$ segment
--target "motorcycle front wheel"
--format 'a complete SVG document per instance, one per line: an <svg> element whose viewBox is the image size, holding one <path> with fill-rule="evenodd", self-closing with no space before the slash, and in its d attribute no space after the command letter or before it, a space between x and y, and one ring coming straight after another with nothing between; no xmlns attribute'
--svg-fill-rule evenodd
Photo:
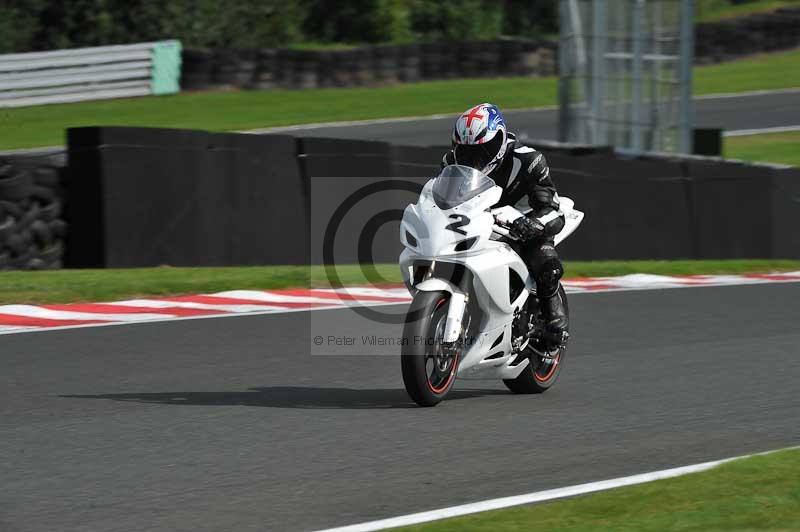
<svg viewBox="0 0 800 532"><path fill-rule="evenodd" d="M454 348L444 345L442 341L448 308L449 292L419 292L414 298L407 314L403 332L403 342L401 352L401 365L404 384L408 395L420 406L435 406L447 396L454 382L458 365L461 347Z"/></svg>

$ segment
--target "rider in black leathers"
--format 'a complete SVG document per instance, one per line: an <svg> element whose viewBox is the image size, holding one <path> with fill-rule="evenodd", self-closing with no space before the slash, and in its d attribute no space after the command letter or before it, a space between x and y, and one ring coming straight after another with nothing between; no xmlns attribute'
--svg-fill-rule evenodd
<svg viewBox="0 0 800 532"><path fill-rule="evenodd" d="M538 296L546 325L545 338L552 348L566 343L569 323L559 291L559 281L563 274L563 267L555 248L553 238L564 226L564 216L558 213L559 201L545 157L539 152L517 141L514 135L505 131L505 123L498 109L490 104L481 104L463 113L456 122L453 138L454 148L444 155L441 165L460 164L472 167L487 173L504 191L496 206L511 205L524 210L529 205L533 210L525 216L516 220L511 228L511 235L519 239L518 250L536 283ZM481 129L485 125L493 140L476 143L474 139L489 136ZM484 115L490 120L483 125L478 122ZM492 135L492 124L497 133ZM500 149L500 142L504 143L504 149Z"/></svg>

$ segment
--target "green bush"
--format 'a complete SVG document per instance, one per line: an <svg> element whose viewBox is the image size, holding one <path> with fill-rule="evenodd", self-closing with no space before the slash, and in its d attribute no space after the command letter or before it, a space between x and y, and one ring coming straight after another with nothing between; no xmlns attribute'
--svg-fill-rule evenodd
<svg viewBox="0 0 800 532"><path fill-rule="evenodd" d="M11 0L0 7L0 53L129 43L174 38L181 39L186 46L207 47L244 47L279 46L302 40L302 26L306 12L306 4L276 0L241 0L225 3L215 0L172 0L168 2L149 0L69 0L61 2L48 2L44 0Z"/></svg>
<svg viewBox="0 0 800 532"><path fill-rule="evenodd" d="M423 39L428 40L444 39L449 40L463 40L486 39L495 37L501 33L505 8L504 3L490 0L462 0L458 2L442 2L434 0L410 0L411 10L412 30Z"/></svg>
<svg viewBox="0 0 800 532"><path fill-rule="evenodd" d="M311 40L321 42L362 42L371 43L408 41L411 37L409 18L409 2L405 0L316 0L310 2L304 26L305 36Z"/></svg>
<svg viewBox="0 0 800 532"><path fill-rule="evenodd" d="M558 0L535 1L527 0L506 0L505 15L503 29L504 34L531 37L537 37L543 34L554 34L558 32Z"/></svg>
<svg viewBox="0 0 800 532"><path fill-rule="evenodd" d="M173 37L183 40L184 46L246 48L282 46L300 40L302 35L301 28L305 12L304 6L297 2L274 0L239 0L222 5L218 0L181 0L168 3L170 16L156 34L142 36L146 39ZM143 13L141 19L144 22L152 17ZM151 0L138 0L143 4L149 4Z"/></svg>
<svg viewBox="0 0 800 532"><path fill-rule="evenodd" d="M241 48L286 46L306 42L323 43L381 43L444 39L455 40L492 38L502 33L514 35L533 35L556 30L557 0L297 0L239 0L228 2L213 0L65 0L58 2L43 0L3 0L0 6L0 53L55 49L148 41L177 37L188 47L222 47Z"/></svg>
<svg viewBox="0 0 800 532"><path fill-rule="evenodd" d="M44 2L40 0L5 0L0 6L0 53L9 53L29 50L37 32L40 26L39 16Z"/></svg>

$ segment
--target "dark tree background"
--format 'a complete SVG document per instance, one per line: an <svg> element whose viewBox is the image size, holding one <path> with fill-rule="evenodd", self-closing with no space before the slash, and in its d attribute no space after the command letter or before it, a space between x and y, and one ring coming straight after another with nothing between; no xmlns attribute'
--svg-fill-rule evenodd
<svg viewBox="0 0 800 532"><path fill-rule="evenodd" d="M390 43L445 39L456 40L490 38L503 34L533 36L557 32L557 0L227 0L4 0L0 0L0 53L128 43L177 38L190 47L224 47L245 48L301 45L324 46L331 44Z"/></svg>

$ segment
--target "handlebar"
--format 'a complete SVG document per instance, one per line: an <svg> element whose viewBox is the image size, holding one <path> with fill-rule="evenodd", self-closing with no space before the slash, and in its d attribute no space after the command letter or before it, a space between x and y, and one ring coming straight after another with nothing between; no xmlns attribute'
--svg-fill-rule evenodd
<svg viewBox="0 0 800 532"><path fill-rule="evenodd" d="M520 212L511 206L505 206L492 209L490 211L494 218L495 222L492 227L493 232L505 237L512 238L507 227L510 225L513 220L524 215Z"/></svg>
<svg viewBox="0 0 800 532"><path fill-rule="evenodd" d="M507 237L512 238L514 238L510 236L510 231L502 226L497 224L493 224L492 229L493 232L501 235Z"/></svg>

